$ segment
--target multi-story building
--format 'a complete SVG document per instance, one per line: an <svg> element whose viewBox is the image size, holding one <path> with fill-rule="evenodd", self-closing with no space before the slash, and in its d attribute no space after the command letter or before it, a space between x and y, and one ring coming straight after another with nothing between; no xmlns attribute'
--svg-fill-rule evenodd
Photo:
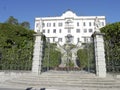
<svg viewBox="0 0 120 90"><path fill-rule="evenodd" d="M72 42L73 44L77 44L80 40L83 43L85 43L91 40L90 39L90 38L93 33L94 33L95 29L95 24L96 18L98 19L100 23L100 27L104 27L106 25L105 16L77 16L75 13L70 10L67 11L62 14L62 16L48 17L36 17L35 20L35 32L41 32L47 37L48 37L47 39L52 43L60 41L59 42L62 46L66 41L65 37L68 35L71 35L73 37Z"/></svg>

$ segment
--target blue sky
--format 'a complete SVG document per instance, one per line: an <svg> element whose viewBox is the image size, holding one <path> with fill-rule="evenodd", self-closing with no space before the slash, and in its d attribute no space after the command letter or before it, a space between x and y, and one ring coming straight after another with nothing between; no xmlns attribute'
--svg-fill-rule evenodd
<svg viewBox="0 0 120 90"><path fill-rule="evenodd" d="M76 13L77 15L94 16L100 15L98 16L105 15L106 17L107 23L112 23L120 21L120 0L0 0L0 22L5 22L8 18L9 16L13 16L18 19L19 22L26 21L30 22L31 28L32 30L34 27L34 21L35 17L39 17L54 16L61 16L63 12L64 12L69 9Z"/></svg>

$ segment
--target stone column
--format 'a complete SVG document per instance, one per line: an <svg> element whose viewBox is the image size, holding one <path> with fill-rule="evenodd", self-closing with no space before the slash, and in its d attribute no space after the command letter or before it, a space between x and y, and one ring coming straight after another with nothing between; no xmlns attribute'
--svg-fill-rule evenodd
<svg viewBox="0 0 120 90"><path fill-rule="evenodd" d="M40 74L41 72L41 64L43 53L43 46L42 33L36 33L38 34L34 34L35 38L34 50L33 55L32 69L32 72Z"/></svg>
<svg viewBox="0 0 120 90"><path fill-rule="evenodd" d="M104 43L103 36L104 34L100 32L96 32L98 31L94 32L93 36L92 34L93 38L94 45L95 57L96 71L96 75L99 77L106 77L106 69L105 56Z"/></svg>

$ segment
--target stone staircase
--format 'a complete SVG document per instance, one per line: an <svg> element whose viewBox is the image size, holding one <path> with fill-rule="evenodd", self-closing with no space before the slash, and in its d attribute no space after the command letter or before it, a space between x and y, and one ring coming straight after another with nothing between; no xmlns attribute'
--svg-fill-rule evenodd
<svg viewBox="0 0 120 90"><path fill-rule="evenodd" d="M49 72L45 72L39 75L32 73L28 73L21 75L19 75L19 77L14 78L7 80L1 84L4 87L19 87L23 89L21 90L26 90L24 89L30 87L37 88L37 89L38 90L40 90L39 88L49 88L51 90L75 90L73 89L78 90L120 90L120 79L118 78L112 77L114 76L109 75L105 78L99 78L94 74L83 71L72 71L68 72L64 71L47 71ZM35 89L31 89L34 90L35 90Z"/></svg>

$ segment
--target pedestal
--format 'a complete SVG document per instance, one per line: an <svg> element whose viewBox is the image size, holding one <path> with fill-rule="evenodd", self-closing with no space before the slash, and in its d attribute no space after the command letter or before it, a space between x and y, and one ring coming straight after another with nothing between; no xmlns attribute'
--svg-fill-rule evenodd
<svg viewBox="0 0 120 90"><path fill-rule="evenodd" d="M105 56L104 43L103 36L104 34L100 32L95 32L93 35L94 49L95 53L95 57L96 71L96 75L100 77L106 77L106 69Z"/></svg>
<svg viewBox="0 0 120 90"><path fill-rule="evenodd" d="M35 33L35 41L34 48L33 57L32 68L32 72L37 73L39 73L37 74L41 73L41 64L43 53L43 45L42 34L41 33L37 33L36 35Z"/></svg>

